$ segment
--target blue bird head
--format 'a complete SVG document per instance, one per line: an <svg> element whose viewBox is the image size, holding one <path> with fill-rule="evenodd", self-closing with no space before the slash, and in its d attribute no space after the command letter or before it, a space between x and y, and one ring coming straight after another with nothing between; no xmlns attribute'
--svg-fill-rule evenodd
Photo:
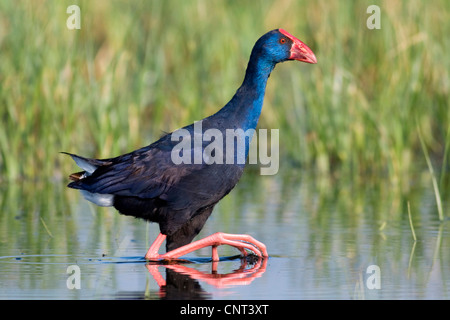
<svg viewBox="0 0 450 320"><path fill-rule="evenodd" d="M312 50L301 41L282 29L275 29L262 36L256 43L252 51L252 58L262 58L268 62L275 64L289 60L296 60L314 64L318 62Z"/></svg>

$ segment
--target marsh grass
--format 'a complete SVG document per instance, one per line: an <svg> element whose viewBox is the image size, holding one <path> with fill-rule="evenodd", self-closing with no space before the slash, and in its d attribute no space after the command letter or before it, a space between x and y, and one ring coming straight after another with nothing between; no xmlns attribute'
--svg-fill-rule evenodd
<svg viewBox="0 0 450 320"><path fill-rule="evenodd" d="M417 239L413 223L411 214L410 203L408 202L407 201L408 217L410 226L412 235L414 241L417 241Z"/></svg>
<svg viewBox="0 0 450 320"><path fill-rule="evenodd" d="M241 83L252 46L258 37L268 30L283 27L307 43L319 59L315 66L291 62L278 65L269 82L260 128L280 128L281 165L288 166L294 164L328 175L340 175L353 179L386 178L395 185L408 185L409 173L426 169L414 118L422 133L423 144L432 159L443 162L440 183L441 191L446 188L449 155L450 109L448 105L450 60L446 53L450 52L450 2L399 1L377 2L382 11L381 30L368 30L366 9L373 1L231 1L172 1L116 1L1 1L0 6L0 118L0 179L5 182L20 179L60 179L74 168L70 160L61 155L59 151L73 152L93 157L108 157L127 152L147 144L166 131L170 131L211 114L227 102ZM66 7L75 3L81 7L81 30L66 29Z"/></svg>
<svg viewBox="0 0 450 320"><path fill-rule="evenodd" d="M427 164L431 179L434 193L435 197L439 220L442 221L444 220L443 206L442 205L441 195L438 184L434 169L430 159L430 157L423 140L422 134L419 128L417 128L418 133L420 142L423 150L425 159Z"/></svg>

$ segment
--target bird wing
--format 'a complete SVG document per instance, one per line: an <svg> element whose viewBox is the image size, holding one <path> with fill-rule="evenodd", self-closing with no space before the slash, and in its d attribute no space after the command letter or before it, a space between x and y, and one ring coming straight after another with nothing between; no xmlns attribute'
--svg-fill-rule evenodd
<svg viewBox="0 0 450 320"><path fill-rule="evenodd" d="M93 193L140 197L143 198L154 198L165 192L172 184L176 182L177 178L182 172L182 168L173 168L171 164L170 156L167 152L156 147L152 148L149 146L119 157L105 160L92 159L88 159L72 155L75 161L82 169L87 170L75 181L71 182L68 186L77 189L85 190ZM76 179L76 173L71 176ZM95 166L95 170L90 170Z"/></svg>
<svg viewBox="0 0 450 320"><path fill-rule="evenodd" d="M167 134L157 141L148 146L118 157L109 159L90 159L70 154L75 161L85 172L76 173L71 175L72 182L67 186L77 189L85 190L91 193L105 194L152 199L158 197L162 200L170 202L173 209L180 209L192 206L196 203L212 204L217 202L233 188L239 179L243 171L243 167L235 165L221 164L207 164L203 162L196 164L175 164L172 160L172 152L179 142L171 140L171 134ZM190 153L192 161L196 152L202 153L208 141L198 146L192 143L192 148L183 149L183 152Z"/></svg>
<svg viewBox="0 0 450 320"><path fill-rule="evenodd" d="M170 134L148 146L118 157L109 159L89 159L68 153L81 168L86 171L71 174L72 181L68 186L72 188L84 190L94 193L136 197L147 199L158 197L166 201L174 197L168 191L176 186L177 192L182 191L186 194L194 190L198 193L204 193L210 194L215 191L208 192L208 187L205 181L211 179L211 175L217 175L217 170L204 163L198 164L174 164L171 157L171 153L177 142L170 140ZM184 151L193 153L194 149Z"/></svg>

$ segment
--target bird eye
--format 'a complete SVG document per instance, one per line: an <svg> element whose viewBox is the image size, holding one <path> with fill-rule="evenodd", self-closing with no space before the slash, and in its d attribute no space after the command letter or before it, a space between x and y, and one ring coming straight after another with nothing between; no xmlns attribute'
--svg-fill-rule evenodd
<svg viewBox="0 0 450 320"><path fill-rule="evenodd" d="M286 42L286 38L281 38L279 41L280 44L285 44Z"/></svg>

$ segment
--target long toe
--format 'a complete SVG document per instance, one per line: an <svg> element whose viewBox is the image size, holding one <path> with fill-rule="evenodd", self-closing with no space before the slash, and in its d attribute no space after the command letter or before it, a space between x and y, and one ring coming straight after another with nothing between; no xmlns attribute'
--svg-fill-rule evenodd
<svg viewBox="0 0 450 320"><path fill-rule="evenodd" d="M213 261L219 261L219 256L217 252L217 246L224 245L230 245L240 250L243 255L246 255L246 249L249 250L259 257L267 257L268 255L266 247L264 244L256 240L251 236L243 234L230 234L219 232L209 236L168 252L165 254L157 256L161 259L169 260L178 258L184 255L202 248L212 246L212 257Z"/></svg>

